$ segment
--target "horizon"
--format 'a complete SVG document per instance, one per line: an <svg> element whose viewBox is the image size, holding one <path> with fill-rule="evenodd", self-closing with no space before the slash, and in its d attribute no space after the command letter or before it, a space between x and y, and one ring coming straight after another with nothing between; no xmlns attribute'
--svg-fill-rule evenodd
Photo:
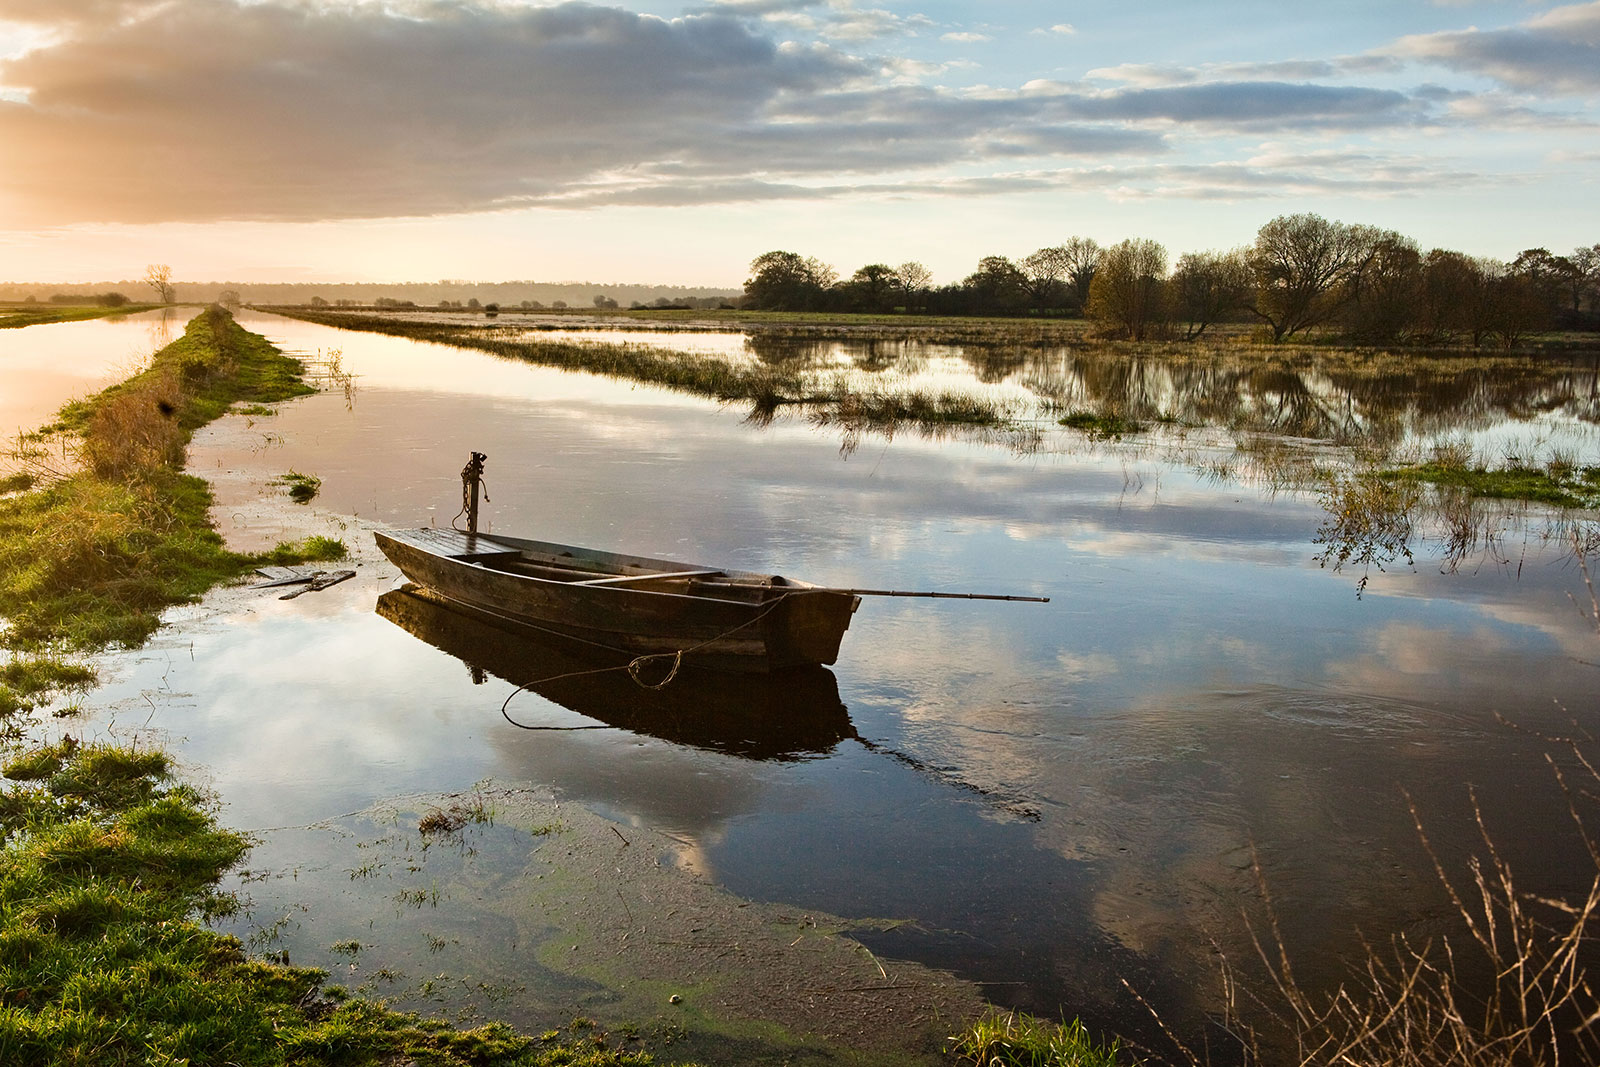
<svg viewBox="0 0 1600 1067"><path fill-rule="evenodd" d="M1409 5L1363 0L1309 12L1283 12L1262 0L1200 6L1157 0L1135 11L1023 0L976 5L944 0L638 0L614 4L509 0L0 0L0 244L0 275L46 287L139 277L148 262L171 263L176 276L256 284L404 284L407 278L647 277L660 281L534 283L739 289L753 258L777 248L824 260L846 276L865 263L922 261L942 284L960 280L986 255L1020 256L1071 237L1156 239L1170 254L1244 246L1270 218L1303 212L1398 231L1421 244L1505 260L1532 246L1562 254L1600 238L1600 3L1439 0Z"/></svg>

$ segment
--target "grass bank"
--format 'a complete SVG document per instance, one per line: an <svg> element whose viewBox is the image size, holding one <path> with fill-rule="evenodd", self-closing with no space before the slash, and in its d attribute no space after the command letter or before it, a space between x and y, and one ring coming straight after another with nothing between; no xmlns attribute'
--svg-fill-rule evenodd
<svg viewBox="0 0 1600 1067"><path fill-rule="evenodd" d="M748 401L757 420L770 417L781 407L805 408L818 424L881 428L909 425L933 431L949 427L997 428L1010 422L1007 413L990 399L971 393L850 389L833 376L808 374L792 368L762 364L741 367L719 358L640 345L578 342L497 336L506 332L469 324L370 316L296 308L275 310L313 323L480 350L499 357L568 370L578 370L664 387L725 402Z"/></svg>
<svg viewBox="0 0 1600 1067"><path fill-rule="evenodd" d="M44 431L75 441L75 461L68 470L51 469L42 450L19 454L5 484L14 494L0 500L0 614L8 621L3 643L14 655L90 651L110 645L136 646L157 628L162 609L197 598L214 585L236 577L263 562L293 562L342 556L343 546L325 540L281 546L267 556L248 556L228 551L209 523L210 490L204 480L182 473L184 451L194 430L222 414L235 401L273 402L312 391L300 381L300 365L241 328L221 308L212 308L190 321L184 335L157 353L145 371L94 396L65 406L60 421Z"/></svg>
<svg viewBox="0 0 1600 1067"><path fill-rule="evenodd" d="M89 306L23 305L0 306L0 329L22 327L31 325L79 321L105 317L126 315L153 309L160 305L140 304L129 304L117 307Z"/></svg>

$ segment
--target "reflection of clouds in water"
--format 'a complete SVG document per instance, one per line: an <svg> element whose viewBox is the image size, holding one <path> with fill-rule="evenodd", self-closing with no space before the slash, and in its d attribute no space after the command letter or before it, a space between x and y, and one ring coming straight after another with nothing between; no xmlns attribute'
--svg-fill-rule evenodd
<svg viewBox="0 0 1600 1067"><path fill-rule="evenodd" d="M457 788L475 773L474 717L494 710L425 695L449 691L466 672L459 662L417 655L410 639L365 611L371 584L357 580L337 599L325 593L283 604L269 594L250 608L168 637L182 647L156 643L96 696L120 703L116 718L126 724L150 714L144 693L164 708L154 723L181 737L184 757L213 769L228 804L228 819L244 827L309 822L363 806L379 796L436 787ZM164 706L164 694L175 693L171 706Z"/></svg>
<svg viewBox="0 0 1600 1067"><path fill-rule="evenodd" d="M1518 584L1495 572L1443 577L1427 569L1384 576L1357 602L1350 576L1316 570L1309 541L1323 513L1310 498L1268 495L1107 454L1017 458L971 444L904 439L841 462L834 441L792 422L756 432L716 405L455 352L447 365L389 371L384 353L415 346L375 336L356 413L325 397L288 405L273 426L286 442L267 463L323 476L325 507L378 512L406 526L460 498L456 473L470 446L489 452L494 528L874 588L945 588L1052 595L1051 605L869 600L852 621L836 676L860 734L939 770L927 781L850 743L807 766L765 766L617 730L533 735L495 729L492 686L463 695L462 666L391 638L367 652L333 642L352 663L405 656L403 712L364 728L386 710L338 680L338 654L306 659L314 684L298 692L257 662L228 691L258 686L268 702L354 708L327 731L354 752L353 771L389 783L437 773L406 762L404 724L421 721L414 743L455 752L461 766L436 776L555 782L566 797L680 837L700 870L744 878L768 861L737 851L753 837L810 840L828 811L827 846L867 879L927 857L865 849L886 798L902 794L923 830L1001 808L951 785L965 785L1041 809L1041 822L1015 825L1002 861L1028 874L1051 870L1057 855L1082 860L1094 915L1129 943L1207 966L1195 930L1228 921L1249 892L1248 845L1261 847L1302 944L1345 946L1355 925L1386 932L1416 910L1414 833L1398 799L1401 785L1437 806L1475 780L1524 781L1543 761L1504 747L1492 713L1566 691L1578 672L1566 659L1584 635L1562 622L1550 575ZM294 752L293 721L325 729L297 712L276 726L257 726L263 750ZM570 722L571 714L527 696L518 718ZM946 893L960 899L974 873L955 860ZM228 775L253 773L247 759L223 754ZM783 858L799 876L824 879L799 856ZM260 655L293 665L293 643ZM1046 930L1053 918L1026 914L1013 921ZM449 377L457 392L412 385ZM982 901L956 899L951 910L981 910ZM318 750L318 773L340 773Z"/></svg>
<svg viewBox="0 0 1600 1067"><path fill-rule="evenodd" d="M1080 654L1063 650L1055 659L1062 673L1060 679L1070 684L1080 684L1087 681L1099 680L1120 673L1121 667L1117 659L1107 653Z"/></svg>
<svg viewBox="0 0 1600 1067"><path fill-rule="evenodd" d="M0 391L0 436L34 429L54 419L59 408L68 401L91 394L144 368L154 350L166 344L147 335L164 313L157 311L116 318L48 324L0 330L0 375L5 379Z"/></svg>

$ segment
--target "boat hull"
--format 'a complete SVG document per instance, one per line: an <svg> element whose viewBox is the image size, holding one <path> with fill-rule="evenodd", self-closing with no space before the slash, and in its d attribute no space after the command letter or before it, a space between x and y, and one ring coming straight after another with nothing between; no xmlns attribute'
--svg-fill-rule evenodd
<svg viewBox="0 0 1600 1067"><path fill-rule="evenodd" d="M501 621L409 582L378 597L376 613L415 637L468 665L476 682L491 674L586 718L634 733L750 760L799 761L826 755L855 733L832 673L826 667L802 667L768 675L737 674L683 667L671 683L658 691L636 683L627 669L628 655L593 651L563 636L549 636ZM547 726L551 710L531 701L514 704L506 717L521 727L571 729L568 725ZM665 675L665 670L650 670L644 682Z"/></svg>
<svg viewBox="0 0 1600 1067"><path fill-rule="evenodd" d="M774 576L726 570L516 538L426 529L376 534L378 546L406 577L442 596L516 624L632 655L684 656L686 662L713 669L764 672L836 663L841 640L860 599L851 594L813 587Z"/></svg>

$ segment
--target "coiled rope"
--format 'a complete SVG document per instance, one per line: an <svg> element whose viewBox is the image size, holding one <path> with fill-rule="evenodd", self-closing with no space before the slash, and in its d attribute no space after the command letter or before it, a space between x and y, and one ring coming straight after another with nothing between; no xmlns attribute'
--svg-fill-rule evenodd
<svg viewBox="0 0 1600 1067"><path fill-rule="evenodd" d="M502 717L513 726L530 731L570 731L611 728L604 726L565 727L528 725L514 720L509 713L509 705L514 698L523 692L545 684L575 678L624 671L637 686L648 691L664 690L678 675L685 657L726 638L762 620L794 593L785 591L764 607L762 611L737 626L691 646L671 652L642 654L621 665L553 675L520 685L507 696L501 707ZM608 645L517 620L519 625L611 652L624 651ZM640 674L651 662L672 659L672 668L661 681L654 683L646 682Z"/></svg>

